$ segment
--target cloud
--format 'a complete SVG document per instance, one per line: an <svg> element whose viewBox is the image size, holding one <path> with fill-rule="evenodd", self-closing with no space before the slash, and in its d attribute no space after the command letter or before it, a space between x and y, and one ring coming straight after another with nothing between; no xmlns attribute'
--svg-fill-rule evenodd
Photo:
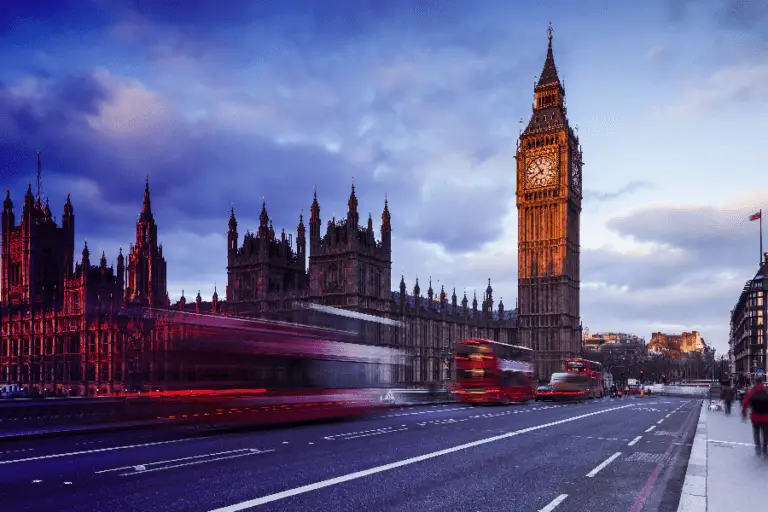
<svg viewBox="0 0 768 512"><path fill-rule="evenodd" d="M588 323L599 319L600 325L633 326L681 326L687 330L698 329L722 352L727 349L729 312L735 303L744 284L757 271L758 223L748 221L748 216L768 204L768 190L760 190L731 199L718 206L690 205L659 205L636 209L608 220L607 227L633 243L633 247L624 249L609 247L582 250L582 314Z"/></svg>
<svg viewBox="0 0 768 512"><path fill-rule="evenodd" d="M666 107L666 112L678 118L685 119L693 116L698 117L726 104L734 102L755 104L764 103L768 95L768 62L760 63L735 65L718 71L712 74L700 83L688 85L683 90L678 103Z"/></svg>
<svg viewBox="0 0 768 512"><path fill-rule="evenodd" d="M641 180L635 180L637 181L632 181L616 190L611 192L602 192L589 189L585 189L583 193L583 198L586 204L593 201L603 202L618 199L633 194L638 191L655 188L654 184L650 182Z"/></svg>

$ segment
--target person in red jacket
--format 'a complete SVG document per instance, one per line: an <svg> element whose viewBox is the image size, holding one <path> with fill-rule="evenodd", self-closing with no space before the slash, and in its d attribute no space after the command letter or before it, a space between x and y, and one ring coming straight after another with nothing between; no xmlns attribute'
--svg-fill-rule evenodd
<svg viewBox="0 0 768 512"><path fill-rule="evenodd" d="M746 420L747 411L751 408L752 412L750 418L752 423L756 454L761 455L768 456L768 392L763 383L765 379L761 376L756 379L756 384L744 397L743 402L742 417ZM762 444L761 441L761 431L762 433Z"/></svg>

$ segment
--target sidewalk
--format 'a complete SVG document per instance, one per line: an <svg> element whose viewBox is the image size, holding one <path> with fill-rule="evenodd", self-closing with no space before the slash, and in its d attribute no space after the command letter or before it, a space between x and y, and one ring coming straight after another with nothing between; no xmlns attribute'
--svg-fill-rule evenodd
<svg viewBox="0 0 768 512"><path fill-rule="evenodd" d="M704 399L679 505L678 512L736 510L761 510L765 505L764 484L768 471L768 458L755 456L751 423L748 419L745 423L741 418L741 406L739 402L734 403L731 415L727 417L723 410L709 410L709 401Z"/></svg>

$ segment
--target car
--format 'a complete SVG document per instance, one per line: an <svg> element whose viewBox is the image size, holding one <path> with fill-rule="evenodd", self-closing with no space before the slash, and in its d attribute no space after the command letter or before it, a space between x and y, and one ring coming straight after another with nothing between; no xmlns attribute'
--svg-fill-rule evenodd
<svg viewBox="0 0 768 512"><path fill-rule="evenodd" d="M553 388L549 385L540 385L536 390L535 396L535 400L538 401L553 400L552 396Z"/></svg>

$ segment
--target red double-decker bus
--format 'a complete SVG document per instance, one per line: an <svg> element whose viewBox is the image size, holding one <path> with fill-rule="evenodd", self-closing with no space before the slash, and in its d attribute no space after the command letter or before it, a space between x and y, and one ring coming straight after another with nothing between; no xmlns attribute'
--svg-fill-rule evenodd
<svg viewBox="0 0 768 512"><path fill-rule="evenodd" d="M604 376L603 365L601 363L580 358L566 360L565 365L565 371L569 373L583 373L588 377L589 387L589 398L603 398L605 395Z"/></svg>
<svg viewBox="0 0 768 512"><path fill-rule="evenodd" d="M454 359L456 366L456 388L455 393L459 402L478 403L500 403L525 402L534 398L533 380L534 370L534 351L529 348L480 339L467 339L457 343Z"/></svg>

